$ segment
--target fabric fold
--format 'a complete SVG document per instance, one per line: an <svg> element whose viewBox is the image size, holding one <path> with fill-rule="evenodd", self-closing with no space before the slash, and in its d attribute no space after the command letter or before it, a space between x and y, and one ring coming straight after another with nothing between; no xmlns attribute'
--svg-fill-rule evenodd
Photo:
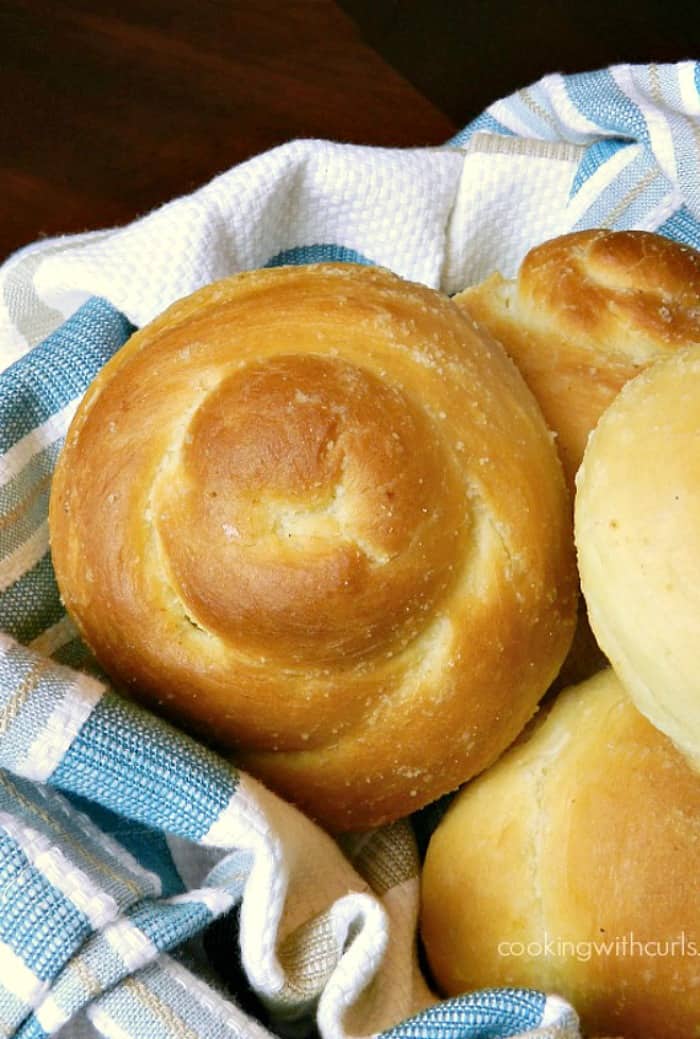
<svg viewBox="0 0 700 1039"><path fill-rule="evenodd" d="M250 160L126 227L39 242L10 258L0 270L0 596L0 1037L104 1035L121 1039L300 1036L317 1028L322 1039L384 1035L388 1039L573 1038L579 1034L575 1012L555 995L506 989L438 1003L419 971L416 943L420 863L408 821L338 843L234 766L118 695L99 670L62 606L51 567L47 519L51 474L73 413L89 382L132 332L175 299L219 277L261 265L336 260L381 264L410 279L453 292L497 269L510 276L530 246L552 235L593 225L654 230L700 247L700 64L621 66L575 76L553 75L494 104L443 148L398 150L365 148L322 141L295 141ZM216 920L232 922L238 913L244 973L266 1016L264 1025L236 1004L239 971L215 978L190 941Z"/></svg>

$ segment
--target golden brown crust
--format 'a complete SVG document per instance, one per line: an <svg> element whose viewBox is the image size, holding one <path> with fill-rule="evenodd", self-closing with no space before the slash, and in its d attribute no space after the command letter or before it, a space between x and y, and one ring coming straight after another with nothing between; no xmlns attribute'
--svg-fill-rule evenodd
<svg viewBox="0 0 700 1039"><path fill-rule="evenodd" d="M587 1034L618 1033L629 1039L671 1039L692 1035L698 1024L697 967L700 950L700 775L692 770L669 741L635 710L612 671L608 670L580 686L565 692L530 736L460 794L431 840L424 869L422 928L430 963L443 991L448 994L489 985L529 985L561 994L575 1005Z"/></svg>
<svg viewBox="0 0 700 1039"><path fill-rule="evenodd" d="M700 340L700 253L690 247L647 232L591 230L567 234L536 247L525 257L515 282L506 281L498 274L454 297L456 302L503 344L520 369L557 438L560 453L571 487L591 429L623 385L656 358Z"/></svg>
<svg viewBox="0 0 700 1039"><path fill-rule="evenodd" d="M237 760L334 829L360 828L407 813L486 766L517 735L559 667L571 638L576 588L566 494L555 451L535 402L501 349L477 335L460 310L439 294L380 271L345 264L258 271L217 283L180 302L132 338L99 375L74 420L55 476L50 511L52 554L62 596L99 659L131 691L224 747L236 748Z"/></svg>

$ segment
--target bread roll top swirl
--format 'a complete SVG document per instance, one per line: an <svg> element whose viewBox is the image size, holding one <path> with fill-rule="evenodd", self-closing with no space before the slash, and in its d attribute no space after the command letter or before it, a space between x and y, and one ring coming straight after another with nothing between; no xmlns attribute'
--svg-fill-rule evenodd
<svg viewBox="0 0 700 1039"><path fill-rule="evenodd" d="M265 653L273 640L276 659L289 665L323 664L347 667L379 651L398 650L422 630L425 615L437 609L456 577L453 561L462 555L470 518L463 506L455 460L446 456L433 423L400 388L386 385L368 370L336 357L291 354L247 365L227 377L202 401L189 422L173 465L160 473L153 497L155 527L174 587L191 619L223 638L243 640L248 651ZM194 557L188 546L199 537L209 546L206 558Z"/></svg>
<svg viewBox="0 0 700 1039"><path fill-rule="evenodd" d="M517 280L518 305L535 322L570 336L578 346L589 351L592 359L602 350L605 355L640 367L677 347L700 339L700 313L697 308L700 291L700 253L691 247L649 232L596 229L571 233L546 242L530 251L523 261Z"/></svg>
<svg viewBox="0 0 700 1039"><path fill-rule="evenodd" d="M700 343L700 251L649 232L594 229L564 235L534 247L525 257L515 280L507 280L497 273L454 298L467 313L500 342L518 366L541 407L550 428L556 433L559 452L572 490L590 431L624 384L653 361L691 343Z"/></svg>
<svg viewBox="0 0 700 1039"><path fill-rule="evenodd" d="M257 271L220 282L177 304L135 336L104 369L84 400L69 433L52 489L51 534L55 568L64 599L103 666L125 686L221 746L234 747L240 761L334 829L374 824L424 803L484 766L517 734L558 668L571 638L575 581L566 495L556 456L537 406L501 349L477 335L458 309L439 294L381 271L347 264Z"/></svg>

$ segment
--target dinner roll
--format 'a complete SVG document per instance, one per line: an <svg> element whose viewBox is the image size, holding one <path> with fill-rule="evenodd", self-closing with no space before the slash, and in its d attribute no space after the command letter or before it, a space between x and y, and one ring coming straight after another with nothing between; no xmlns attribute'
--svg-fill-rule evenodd
<svg viewBox="0 0 700 1039"><path fill-rule="evenodd" d="M589 442L579 474L575 520L581 583L588 607L591 624L599 642L639 709L700 767L700 670L697 663L700 644L700 347L693 347L655 364L627 386L604 415Z"/></svg>
<svg viewBox="0 0 700 1039"><path fill-rule="evenodd" d="M684 346L700 342L700 253L690 247L648 232L634 231L583 230L557 238L530 250L513 282L496 274L453 298L503 345L520 369L556 436L561 457L571 487L583 454L588 434L622 386L651 362Z"/></svg>
<svg viewBox="0 0 700 1039"><path fill-rule="evenodd" d="M581 685L565 691L531 731L494 766L460 792L430 841L423 876L422 932L429 961L440 987L447 995L491 985L529 986L561 994L577 1008L585 1035L614 1034L630 1039L679 1039L697 1034L700 1012L700 778L668 739L637 712L610 668Z"/></svg>
<svg viewBox="0 0 700 1039"><path fill-rule="evenodd" d="M202 289L138 332L100 373L75 416L54 478L50 512L52 554L62 597L98 660L121 685L218 746L235 751L235 760L333 830L369 827L410 812L486 767L518 734L562 662L572 636L576 580L566 488L554 447L536 403L502 349L476 333L464 314L445 297L379 269L340 264L262 270L237 276Z"/></svg>

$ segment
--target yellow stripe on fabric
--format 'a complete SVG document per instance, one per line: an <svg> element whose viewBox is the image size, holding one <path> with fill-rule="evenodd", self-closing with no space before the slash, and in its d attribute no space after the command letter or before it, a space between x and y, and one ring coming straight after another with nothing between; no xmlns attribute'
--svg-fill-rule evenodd
<svg viewBox="0 0 700 1039"><path fill-rule="evenodd" d="M275 998L275 1002L293 1005L313 999L319 995L331 973L337 964L340 955L331 918L331 910L296 928L279 944L277 951L278 960L285 974L285 985Z"/></svg>
<svg viewBox="0 0 700 1039"><path fill-rule="evenodd" d="M30 490L27 495L11 508L0 515L0 531L7 528L8 526L16 524L34 504L41 493L47 490L51 482L52 477L52 473L48 473L35 484Z"/></svg>
<svg viewBox="0 0 700 1039"><path fill-rule="evenodd" d="M518 95L526 106L532 112L541 120L552 128L555 132L559 133L559 128L557 123L547 111L538 104L532 96L526 87L518 91Z"/></svg>
<svg viewBox="0 0 700 1039"><path fill-rule="evenodd" d="M88 850L86 846L81 843L66 831L61 830L61 842L79 852L80 856L99 872L117 884L126 888L137 898L141 897L143 893L142 889L126 872L122 873L114 869L108 864ZM23 795L19 789L10 781L6 774L0 771L0 782L11 797L15 799L32 814L33 813L50 827L51 831L55 831L56 822L55 817L44 811Z"/></svg>
<svg viewBox="0 0 700 1039"><path fill-rule="evenodd" d="M76 976L79 987L86 995L90 999L94 998L102 992L103 986L97 977L90 969L79 955L68 964L68 972L72 973Z"/></svg>
<svg viewBox="0 0 700 1039"><path fill-rule="evenodd" d="M353 865L360 875L368 882L374 893L380 897L392 888L418 877L420 866L415 839L409 824L404 819L376 830L353 851L352 846L348 849Z"/></svg>
<svg viewBox="0 0 700 1039"><path fill-rule="evenodd" d="M49 659L39 659L31 668L15 691L11 695L0 715L0 737L4 736L17 717L19 713L33 691L41 677L46 671L50 663Z"/></svg>
<svg viewBox="0 0 700 1039"><path fill-rule="evenodd" d="M649 171L618 203L602 221L601 226L606 227L613 227L617 220L639 195L643 193L659 176L661 171L657 168Z"/></svg>
<svg viewBox="0 0 700 1039"><path fill-rule="evenodd" d="M123 982L123 986L129 991L155 1016L165 1025L172 1039L201 1039L200 1035L188 1026L184 1020L169 1006L164 1002L141 981L134 977L129 977Z"/></svg>

